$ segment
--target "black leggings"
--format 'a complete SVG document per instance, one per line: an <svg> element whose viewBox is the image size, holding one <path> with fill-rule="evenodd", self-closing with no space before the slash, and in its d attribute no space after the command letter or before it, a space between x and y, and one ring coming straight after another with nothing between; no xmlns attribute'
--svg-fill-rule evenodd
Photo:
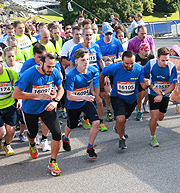
<svg viewBox="0 0 180 193"><path fill-rule="evenodd" d="M24 121L28 130L28 133L27 133L30 139L34 139L36 136L38 132L38 120L40 116L42 120L48 128L52 134L52 139L56 141L60 141L61 139L61 130L58 118L56 113L54 109L53 111L43 111L42 113L38 114L28 114L24 112L22 112Z"/></svg>

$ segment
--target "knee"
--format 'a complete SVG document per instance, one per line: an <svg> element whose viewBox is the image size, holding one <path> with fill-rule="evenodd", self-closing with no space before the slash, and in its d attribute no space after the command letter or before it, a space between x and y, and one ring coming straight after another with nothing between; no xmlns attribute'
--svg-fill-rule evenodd
<svg viewBox="0 0 180 193"><path fill-rule="evenodd" d="M61 132L62 131L58 131L58 132L52 134L52 139L56 141L60 141L62 139Z"/></svg>
<svg viewBox="0 0 180 193"><path fill-rule="evenodd" d="M99 97L96 98L96 103L98 106L102 106L103 105L102 101L103 100Z"/></svg>
<svg viewBox="0 0 180 193"><path fill-rule="evenodd" d="M2 139L6 134L6 130L4 126L3 126L1 127L0 128L0 139Z"/></svg>
<svg viewBox="0 0 180 193"><path fill-rule="evenodd" d="M7 126L6 129L6 134L9 135L13 135L15 132L15 127L13 126Z"/></svg>
<svg viewBox="0 0 180 193"><path fill-rule="evenodd" d="M100 121L101 120L96 120L92 122L92 127L97 128L99 129Z"/></svg>
<svg viewBox="0 0 180 193"><path fill-rule="evenodd" d="M125 124L126 120L125 121L125 116L123 115L119 115L121 116L117 116L116 119L117 122L123 124Z"/></svg>

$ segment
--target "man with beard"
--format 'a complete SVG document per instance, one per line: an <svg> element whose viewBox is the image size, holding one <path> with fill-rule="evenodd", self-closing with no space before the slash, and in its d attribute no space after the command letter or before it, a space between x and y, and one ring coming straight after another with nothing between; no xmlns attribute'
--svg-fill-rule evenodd
<svg viewBox="0 0 180 193"><path fill-rule="evenodd" d="M61 143L61 132L59 122L57 115L55 111L57 104L60 100L64 93L64 90L62 86L62 83L59 71L55 67L55 62L56 64L55 56L49 53L48 53L41 56L40 66L35 65L24 72L20 78L15 85L15 89L13 93L13 98L18 99L24 99L21 108L23 115L28 131L27 136L29 140L29 151L32 158L36 159L38 156L38 150L35 143L34 139L38 132L38 120L39 116L51 132L52 133L51 152L51 159L49 162L48 168L51 170L51 174L56 176L60 175L61 171L58 166L56 160L57 155L59 151ZM57 88L57 96L51 95L51 90L56 86Z"/></svg>

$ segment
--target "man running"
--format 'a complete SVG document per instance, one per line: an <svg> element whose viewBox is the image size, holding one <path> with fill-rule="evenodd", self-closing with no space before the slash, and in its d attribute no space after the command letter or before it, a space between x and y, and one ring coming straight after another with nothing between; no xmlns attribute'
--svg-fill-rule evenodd
<svg viewBox="0 0 180 193"><path fill-rule="evenodd" d="M35 65L23 73L19 80L14 84L16 85L15 89L13 93L13 97L17 99L24 99L22 104L22 108L21 108L23 115L28 131L27 136L29 140L29 151L32 158L36 159L38 156L38 150L35 143L34 139L38 132L38 119L40 116L42 120L52 133L51 152L51 158L48 167L51 171L51 175L60 175L61 172L57 164L56 159L58 153L60 148L61 142L61 132L58 118L55 110L59 101L64 93L64 90L62 86L62 83L59 71L55 67L55 62L56 64L55 56L49 53L48 53L41 56L40 66ZM57 89L57 93L56 97L51 95L51 90L55 88L56 85Z"/></svg>
<svg viewBox="0 0 180 193"><path fill-rule="evenodd" d="M148 77L150 74L150 78L151 84L148 90L149 98L150 111L151 117L149 123L150 130L151 136L150 141L152 146L154 147L158 147L159 145L158 141L157 141L155 133L157 125L157 120L162 121L166 113L171 92L173 91L175 87L175 83L177 82L177 73L175 65L170 61L169 60L170 56L169 54L170 52L168 48L164 47L160 48L159 48L157 52L158 52L157 59L153 59L148 62L145 66L144 69L145 73L145 77Z"/></svg>
<svg viewBox="0 0 180 193"><path fill-rule="evenodd" d="M77 66L71 70L68 74L66 79L65 88L67 91L67 97L66 104L68 117L67 124L65 128L65 133L63 136L63 148L67 151L71 151L70 140L70 134L73 129L77 127L80 114L84 112L88 118L92 126L91 125L89 136L89 142L87 148L87 152L90 159L96 159L97 155L94 150L93 144L98 133L100 121L99 120L98 114L95 107L93 103L92 103L96 97L90 94L90 84L93 83L94 91L97 94L99 91L99 73L97 69L93 66L89 66L89 49L79 48L81 49L76 50L73 56L75 58L75 62Z"/></svg>
<svg viewBox="0 0 180 193"><path fill-rule="evenodd" d="M125 141L124 133L125 129L125 124L127 120L135 109L137 102L138 83L141 82L140 83L143 88L147 88L148 85L149 87L150 81L147 79L144 80L144 71L142 66L141 66L137 63L135 63L135 53L131 51L125 51L122 56L122 62L115 63L111 64L110 65L103 68L101 73L100 76L100 92L102 98L106 97L105 96L104 89L104 82L105 76L110 76L111 74L114 78L113 83L113 87L111 93L111 102L114 112L114 114L116 118L116 126L117 134L118 132L120 138L119 143L119 148L123 149L127 148Z"/></svg>

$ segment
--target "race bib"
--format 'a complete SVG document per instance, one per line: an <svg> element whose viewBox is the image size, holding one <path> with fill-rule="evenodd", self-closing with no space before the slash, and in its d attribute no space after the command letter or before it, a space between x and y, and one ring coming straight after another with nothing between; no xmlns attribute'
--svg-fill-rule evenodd
<svg viewBox="0 0 180 193"><path fill-rule="evenodd" d="M125 95L125 96L134 94L135 88L135 82L125 82L117 81L117 88L118 94Z"/></svg>
<svg viewBox="0 0 180 193"><path fill-rule="evenodd" d="M84 87L82 88L74 89L72 93L74 96L79 96L88 95L90 92L90 87ZM84 101L82 100L75 100L78 101Z"/></svg>
<svg viewBox="0 0 180 193"><path fill-rule="evenodd" d="M31 42L26 39L22 39L22 40L18 42L18 45L21 50L25 50L29 49L31 45L30 43Z"/></svg>
<svg viewBox="0 0 180 193"><path fill-rule="evenodd" d="M0 84L0 97L4 97L10 94L12 89L10 82L9 84L7 83L5 84Z"/></svg>
<svg viewBox="0 0 180 193"><path fill-rule="evenodd" d="M89 65L96 65L97 60L96 57L96 53L89 53Z"/></svg>
<svg viewBox="0 0 180 193"><path fill-rule="evenodd" d="M169 81L156 81L155 80L154 85L163 91L164 91L170 86Z"/></svg>
<svg viewBox="0 0 180 193"><path fill-rule="evenodd" d="M49 94L50 96L52 87L51 85L43 85L41 86L33 86L32 93L37 93L38 94L42 93Z"/></svg>

